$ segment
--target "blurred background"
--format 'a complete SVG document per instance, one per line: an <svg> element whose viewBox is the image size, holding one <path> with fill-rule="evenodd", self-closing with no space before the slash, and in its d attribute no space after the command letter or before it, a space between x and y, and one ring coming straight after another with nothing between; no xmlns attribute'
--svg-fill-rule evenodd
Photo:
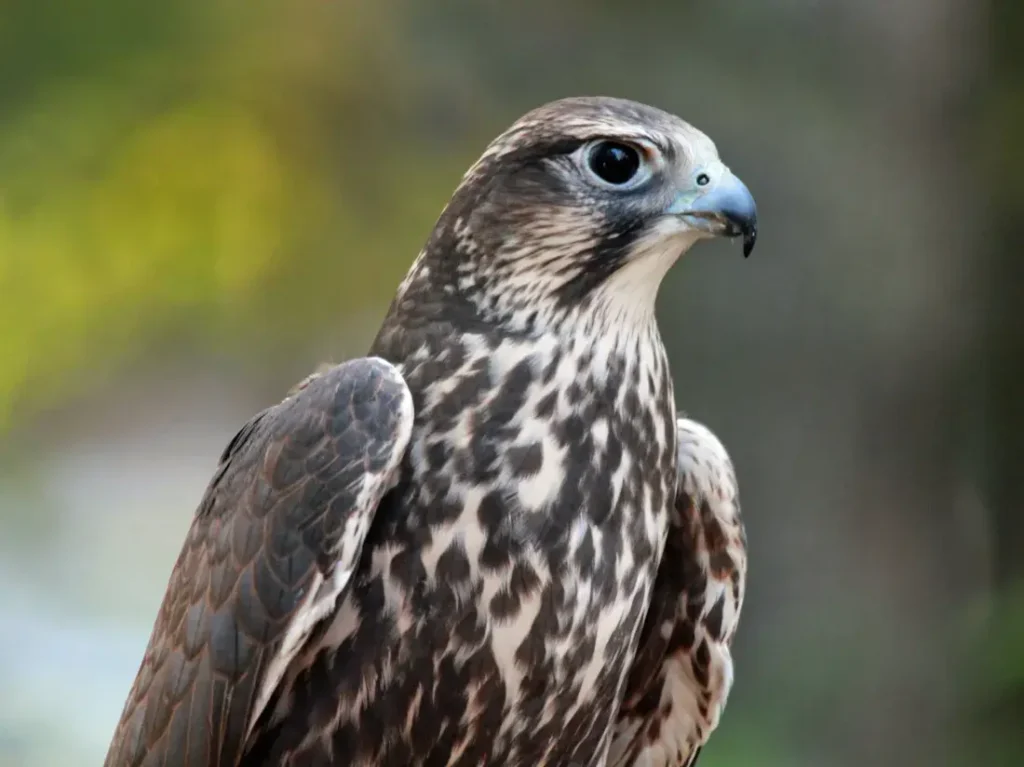
<svg viewBox="0 0 1024 767"><path fill-rule="evenodd" d="M219 453L237 427L321 363L363 353L401 278L463 172L490 139L526 110L556 97L596 93L629 97L674 111L706 131L758 198L763 226L757 253L747 262L727 243L703 244L669 275L658 306L682 409L713 426L730 448L740 473L751 551L751 583L737 649L737 683L722 725L701 759L701 767L1024 764L1024 262L1015 218L1024 189L1024 53L1019 53L1024 6L1012 0L721 0L710 2L318 0L18 1L3 3L0 43L0 765L99 765L141 656L173 562Z"/></svg>

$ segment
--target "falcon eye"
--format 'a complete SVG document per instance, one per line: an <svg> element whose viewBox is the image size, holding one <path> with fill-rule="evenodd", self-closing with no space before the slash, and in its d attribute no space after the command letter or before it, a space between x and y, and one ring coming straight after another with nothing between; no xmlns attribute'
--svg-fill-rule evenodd
<svg viewBox="0 0 1024 767"><path fill-rule="evenodd" d="M593 146L587 159L590 170L599 178L610 185L621 186L633 180L641 166L641 160L640 155L636 148L626 144L610 141L601 141Z"/></svg>

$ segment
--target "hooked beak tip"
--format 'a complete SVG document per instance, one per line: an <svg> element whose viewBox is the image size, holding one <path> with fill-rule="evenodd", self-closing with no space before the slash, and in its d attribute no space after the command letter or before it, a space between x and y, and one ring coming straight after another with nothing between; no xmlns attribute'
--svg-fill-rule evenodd
<svg viewBox="0 0 1024 767"><path fill-rule="evenodd" d="M757 238L757 228L756 221L753 225L748 227L743 233L743 254L744 258L748 258L754 249Z"/></svg>

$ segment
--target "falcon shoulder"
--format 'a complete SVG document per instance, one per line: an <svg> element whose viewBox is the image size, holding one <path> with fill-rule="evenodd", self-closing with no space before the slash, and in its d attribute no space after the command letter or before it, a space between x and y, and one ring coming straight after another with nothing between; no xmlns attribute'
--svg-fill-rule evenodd
<svg viewBox="0 0 1024 767"><path fill-rule="evenodd" d="M733 664L730 649L743 602L747 564L745 533L740 515L737 484L731 460L719 439L703 425L685 418L678 419L678 485L671 523L651 602L634 659L610 749L608 767L693 767L705 742L717 726L733 681Z"/></svg>
<svg viewBox="0 0 1024 767"><path fill-rule="evenodd" d="M239 763L250 733L288 666L318 622L330 613L350 581L379 501L394 484L410 438L414 415L411 393L397 369L378 357L353 360L307 378L281 403L260 413L243 427L228 444L197 511L173 571L147 649L117 727L105 763L106 767L160 764L169 767L225 767Z"/></svg>

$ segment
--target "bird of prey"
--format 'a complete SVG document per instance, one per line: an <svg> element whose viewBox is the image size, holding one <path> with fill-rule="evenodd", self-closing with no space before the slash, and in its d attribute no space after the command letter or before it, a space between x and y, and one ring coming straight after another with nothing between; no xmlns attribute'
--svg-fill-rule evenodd
<svg viewBox="0 0 1024 767"><path fill-rule="evenodd" d="M746 551L734 472L723 445L706 427L677 415L670 370L653 311L660 282L671 265L702 237L741 237L748 256L757 233L756 203L704 134L667 112L627 100L591 97L558 100L528 113L492 142L464 176L400 287L368 354L307 377L285 400L254 417L230 441L195 514L106 758L107 767L307 765L692 766L721 714L734 677L730 648L744 597Z"/></svg>

